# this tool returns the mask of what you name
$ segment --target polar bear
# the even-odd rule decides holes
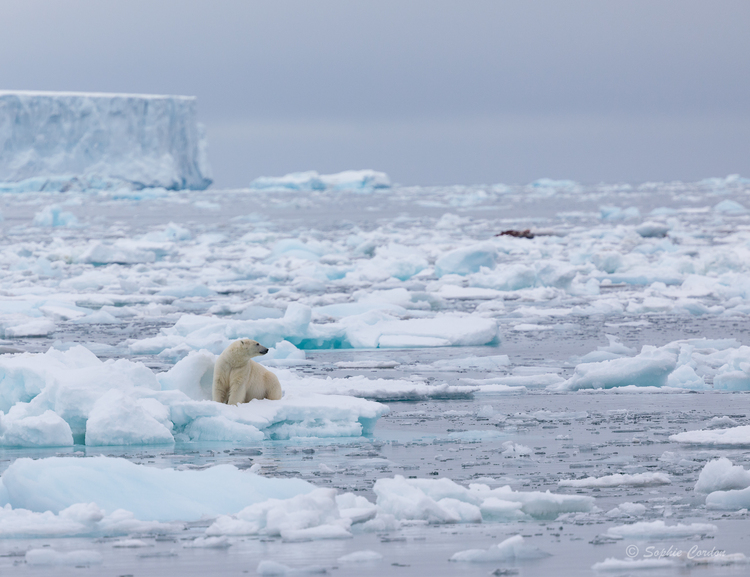
[[[266,354],[269,349],[248,338],[242,338],[231,343],[221,354],[217,360],[214,369],[212,392],[213,401],[234,405],[248,402],[254,399],[265,399],[278,400],[282,398],[282,390],[277,377],[263,366],[251,360],[254,357]]]

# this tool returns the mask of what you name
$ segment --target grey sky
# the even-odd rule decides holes
[[[244,186],[255,177],[311,169],[329,173],[350,168],[372,168],[388,172],[395,181],[410,184],[528,182],[539,177],[570,178],[588,183],[601,181],[692,180],[738,172],[750,177],[750,2],[740,1],[527,1],[523,2],[418,0],[338,1],[108,1],[10,0],[0,7],[0,88],[190,94],[199,97],[199,117],[207,127],[216,186]]]

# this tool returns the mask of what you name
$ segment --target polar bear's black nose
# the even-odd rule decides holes
[[[263,355],[267,353],[269,349],[261,346],[259,349],[260,354]]]

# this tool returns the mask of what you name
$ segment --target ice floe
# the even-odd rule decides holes
[[[550,385],[548,390],[559,391],[590,389],[607,389],[630,386],[652,388],[704,390],[710,389],[735,390],[750,390],[750,347],[740,345],[733,339],[691,339],[672,342],[661,347],[644,345],[640,353],[633,356],[623,356],[628,353],[625,347],[617,347],[616,343],[584,356],[571,377],[563,382]],[[614,357],[600,360],[604,356]]]
[[[236,407],[209,401],[215,356],[206,351],[192,353],[166,373],[155,374],[143,364],[125,359],[102,361],[83,346],[75,346],[66,351],[51,349],[46,353],[6,355],[0,361],[0,444],[7,446],[69,446],[79,442],[90,446],[171,444],[177,440],[244,442],[270,438],[358,436],[371,430],[376,420],[388,410],[385,406],[359,397],[412,399],[466,396],[467,391],[464,387],[435,386],[403,381],[370,380],[365,378],[327,380],[282,372],[287,395],[280,401],[256,401]]]
[[[695,536],[702,536],[715,534],[718,530],[716,525],[704,523],[692,523],[688,525],[679,523],[675,525],[668,525],[662,520],[650,521],[652,522],[644,521],[609,528],[607,532],[607,536],[626,539],[647,539],[651,540],[664,539],[673,539],[690,537]]]
[[[562,487],[589,488],[597,488],[627,486],[643,487],[670,484],[671,482],[669,475],[662,473],[647,473],[625,474],[618,473],[601,477],[589,477],[582,479],[561,480],[557,484]]]
[[[377,497],[377,504],[380,509],[398,519],[421,520],[434,523],[480,522],[484,519],[521,519],[525,518],[552,519],[563,513],[591,510],[594,502],[592,497],[559,495],[548,492],[517,492],[506,486],[493,489],[483,484],[471,484],[466,488],[448,479],[406,479],[400,475],[391,479],[378,479],[373,489]]]
[[[682,444],[720,447],[723,446],[750,446],[750,425],[730,427],[731,428],[687,431],[670,436],[669,440]]]
[[[450,561],[459,562],[470,562],[474,563],[489,562],[515,561],[541,558],[550,555],[537,548],[527,544],[523,536],[519,535],[515,535],[485,550],[481,549],[474,549],[462,551],[456,553],[450,557]]]

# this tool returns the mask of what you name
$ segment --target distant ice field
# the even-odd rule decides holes
[[[707,575],[743,574],[747,567],[747,511],[750,507],[750,341],[750,180],[730,177],[693,183],[582,186],[572,182],[541,180],[526,186],[368,187],[355,191],[311,185],[297,191],[267,182],[243,190],[171,191],[160,189],[0,194],[0,574],[21,575],[52,567],[57,575],[78,574],[76,566],[152,576],[169,569],[198,575],[220,568],[228,574],[308,574],[323,570],[341,575],[424,574],[621,574],[652,566],[667,575],[693,569]],[[272,350],[261,361],[279,376],[285,399],[230,407],[208,401],[214,361],[229,341],[250,336]]]

